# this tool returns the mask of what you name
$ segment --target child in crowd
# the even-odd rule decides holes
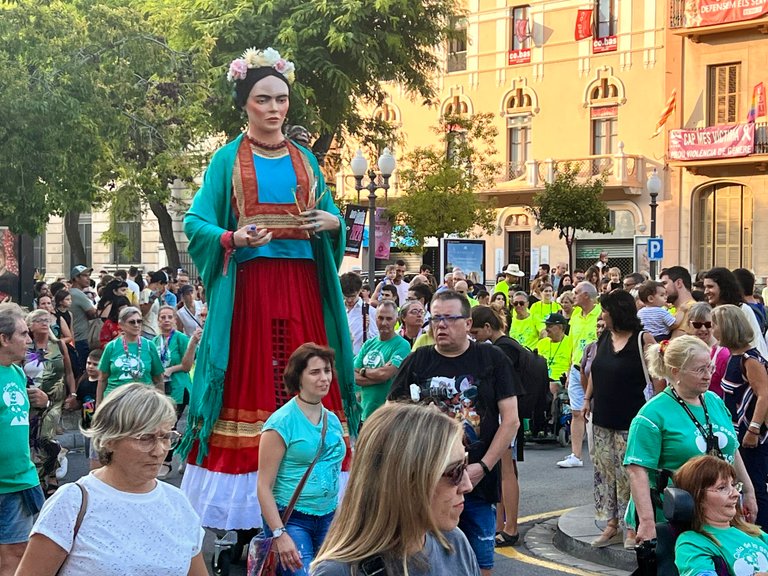
[[[643,325],[644,329],[648,332],[659,342],[669,338],[672,331],[677,328],[675,317],[664,307],[667,302],[664,284],[651,280],[647,280],[640,285],[638,289],[638,299],[642,302],[644,306],[638,310],[637,314]]]
[[[617,267],[610,267],[607,272],[607,276],[612,284],[621,283],[621,270]]]
[[[78,381],[77,388],[77,399],[80,403],[82,407],[81,420],[81,428],[85,430],[90,428],[95,408],[95,404],[98,378],[99,372],[98,367],[102,354],[102,349],[96,349],[91,351],[87,358],[85,372]],[[85,451],[89,456],[89,465],[91,470],[100,467],[100,463],[95,452],[91,452],[90,447],[90,438],[85,437]]]

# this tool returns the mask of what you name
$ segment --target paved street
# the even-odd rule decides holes
[[[588,462],[582,469],[558,469],[554,463],[566,456],[570,451],[555,445],[530,444],[526,448],[525,461],[520,465],[521,481],[521,506],[520,515],[525,523],[520,530],[524,535],[529,529],[566,509],[591,502],[592,468]],[[555,563],[531,556],[524,544],[513,548],[502,549],[503,554],[497,554],[494,574],[502,576],[511,575],[525,575],[538,576],[562,574],[578,574],[587,575],[591,572],[578,571],[565,565],[559,566]],[[69,470],[65,481],[72,481],[87,472],[87,462],[81,448],[69,454]],[[204,551],[209,567],[213,546],[213,536],[209,533],[206,537]],[[246,574],[244,565],[232,566],[230,575],[235,576]],[[170,481],[178,486],[182,479],[178,478]],[[560,561],[567,562],[567,557],[563,557]]]

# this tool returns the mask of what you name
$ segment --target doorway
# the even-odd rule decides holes
[[[507,232],[508,259],[506,263],[518,264],[525,275],[520,281],[521,289],[528,291],[529,287],[531,270],[530,271],[531,261],[531,235],[530,231],[521,231],[519,232]]]

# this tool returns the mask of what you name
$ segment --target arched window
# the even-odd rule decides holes
[[[694,246],[698,248],[697,260],[698,270],[704,270],[717,266],[732,269],[740,267],[752,268],[752,238],[753,200],[750,188],[734,182],[723,182],[705,186],[694,197],[694,206],[698,217],[699,227],[694,238]]]
[[[385,103],[378,107],[374,113],[374,119],[391,124],[396,124],[400,122],[400,116],[399,111],[396,106],[388,103]]]

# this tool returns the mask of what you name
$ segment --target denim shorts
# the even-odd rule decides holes
[[[464,509],[460,517],[459,526],[467,538],[475,554],[480,569],[492,569],[494,564],[494,552],[496,521],[496,505],[471,495],[466,494],[464,504]]]
[[[29,511],[22,498],[21,492],[15,492],[6,494],[0,494],[0,545],[7,545],[27,542],[34,523],[34,517]]]
[[[277,572],[278,576],[309,576],[309,566],[319,550],[325,538],[335,513],[318,516],[307,514],[294,510],[285,526],[286,531],[296,545],[303,564],[302,568],[296,571],[287,570],[279,566]],[[263,523],[265,536],[270,537],[272,533],[265,519]],[[284,509],[279,507],[279,512],[282,516]]]
[[[584,390],[581,383],[581,375],[580,371],[573,367],[570,370],[568,389],[568,394],[570,406],[572,410],[582,410],[584,403]]]

